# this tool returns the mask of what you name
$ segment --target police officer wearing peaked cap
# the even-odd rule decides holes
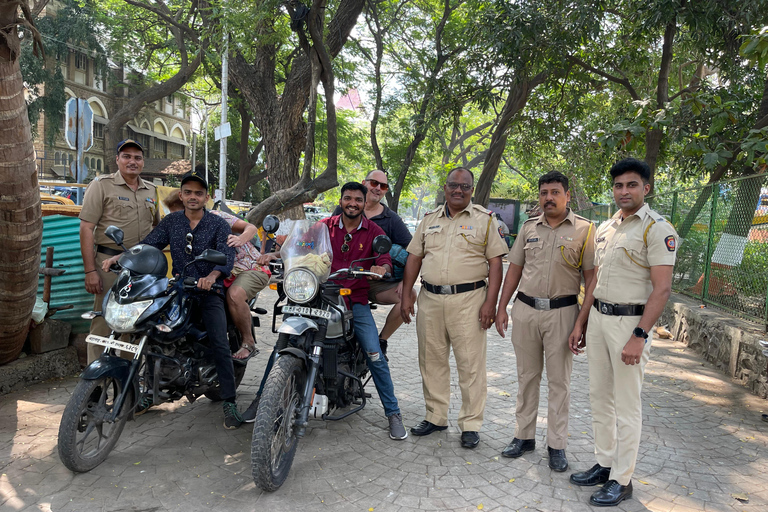
[[[121,253],[122,249],[105,235],[105,229],[112,224],[124,231],[124,246],[130,247],[139,243],[159,221],[159,211],[157,207],[155,185],[142,179],[140,175],[144,167],[143,147],[135,140],[127,139],[118,143],[116,161],[118,171],[112,174],[99,176],[91,182],[86,190],[80,215],[80,244],[84,267],[86,291],[94,295],[94,310],[101,311],[104,296],[111,287],[117,276],[113,273],[103,271],[101,267],[104,260]],[[90,333],[101,336],[108,336],[111,331],[102,317],[98,316],[92,320]],[[97,359],[102,351],[99,346],[88,344],[88,363]]]
[[[623,159],[610,168],[614,198],[620,210],[598,228],[595,237],[595,278],[587,289],[583,308],[569,338],[570,350],[577,355],[584,344],[582,337],[587,320],[589,325],[586,337],[596,464],[588,470],[570,475],[570,482],[582,486],[605,484],[590,496],[590,504],[597,506],[614,506],[631,497],[633,492],[631,480],[639,448],[642,426],[641,392],[645,366],[650,357],[651,341],[649,334],[661,314],[670,295],[678,238],[673,227],[664,217],[651,209],[644,199],[649,192],[650,168],[646,163],[635,159]]]
[[[594,226],[590,221],[573,213],[568,207],[570,200],[569,179],[560,172],[553,171],[539,177],[539,203],[543,214],[529,219],[524,223],[508,257],[510,263],[502,292],[495,323],[499,333],[503,338],[508,324],[507,305],[516,289],[520,286],[512,312],[512,329],[511,336],[516,356],[518,383],[515,437],[502,453],[504,457],[516,458],[534,449],[540,384],[544,362],[546,360],[548,391],[547,438],[550,469],[561,472],[568,468],[565,450],[567,444],[570,395],[570,380],[573,354],[569,350],[568,339],[579,312],[577,299],[583,271],[585,282],[589,284],[594,276]]]
[[[418,298],[417,328],[419,359],[426,410],[425,420],[411,430],[416,437],[447,429],[450,389],[449,355],[452,346],[458,372],[462,401],[457,424],[462,431],[461,446],[474,449],[479,443],[479,431],[482,425],[487,394],[486,373],[486,331],[494,322],[498,293],[502,278],[502,257],[509,249],[500,235],[498,223],[490,211],[471,202],[474,178],[467,168],[455,168],[448,174],[445,187],[446,203],[426,215],[417,228],[407,250],[409,254],[404,273],[401,312],[404,322],[409,323],[414,311],[411,290],[421,269],[422,285]]]

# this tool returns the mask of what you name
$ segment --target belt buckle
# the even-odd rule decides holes
[[[440,291],[438,292],[441,294],[452,294],[452,286],[450,285],[439,285],[438,287]]]
[[[550,299],[548,298],[534,298],[534,308],[537,310],[550,310]]]
[[[610,314],[612,307],[609,307],[609,305],[605,303],[601,303],[600,306],[601,309],[600,309],[602,313],[606,315]]]

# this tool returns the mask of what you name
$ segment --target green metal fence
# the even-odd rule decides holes
[[[745,318],[768,324],[768,174],[761,174],[653,196],[647,199],[652,208],[671,220],[680,236],[680,241],[672,288],[677,292],[699,299],[702,303],[719,307]],[[599,223],[615,212],[615,206],[599,205],[577,213]]]

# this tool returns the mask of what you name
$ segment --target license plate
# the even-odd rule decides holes
[[[330,320],[332,315],[331,312],[325,310],[313,308],[298,306],[289,306],[287,305],[282,307],[282,313],[289,313],[303,315],[308,316],[312,316],[325,319]]]
[[[87,343],[104,346],[135,354],[139,351],[139,346],[134,344],[128,343],[113,339],[94,335],[89,335],[85,338]]]

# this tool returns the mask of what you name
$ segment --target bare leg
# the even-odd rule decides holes
[[[402,325],[403,321],[400,312],[400,298],[397,293],[397,288],[398,287],[383,291],[376,296],[376,302],[380,304],[394,304],[394,307],[390,311],[385,322],[385,324],[379,335],[380,339],[386,340]],[[416,300],[416,291],[410,290],[414,303]]]
[[[227,292],[227,303],[231,317],[242,336],[242,345],[252,349],[241,348],[232,356],[237,359],[245,359],[255,347],[255,341],[253,337],[252,326],[252,320],[249,307],[246,301],[247,296],[245,291],[241,286],[231,285]]]

